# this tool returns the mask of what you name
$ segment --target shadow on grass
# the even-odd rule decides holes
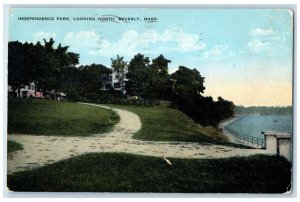
[[[258,155],[249,157],[242,157],[218,159],[174,159],[170,158],[172,165],[167,164],[163,158],[141,156],[122,153],[94,153],[80,156],[59,162],[40,168],[28,171],[19,172],[8,176],[8,186],[10,190],[19,191],[81,192],[129,192],[190,193],[282,193],[286,192],[291,182],[291,164],[282,157]]]

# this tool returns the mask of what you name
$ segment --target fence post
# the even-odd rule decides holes
[[[252,147],[256,142],[257,147],[262,146],[260,147],[264,147],[264,140],[260,138],[255,137],[240,133],[236,131],[225,126],[224,129],[226,130],[234,136],[238,142],[243,144],[248,143],[250,144],[251,142]]]

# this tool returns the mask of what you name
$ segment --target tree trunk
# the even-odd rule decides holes
[[[53,95],[55,101],[56,99],[57,101],[57,93],[54,89],[53,91],[54,95],[53,93],[54,97]]]
[[[17,98],[22,98],[21,95],[21,90],[18,86],[17,91]]]

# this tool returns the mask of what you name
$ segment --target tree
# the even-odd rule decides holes
[[[44,46],[39,41],[35,44],[27,42],[23,44],[19,42],[9,42],[8,50],[9,54],[8,62],[9,78],[9,83],[13,88],[13,90],[20,88],[22,84],[26,85],[31,82],[39,85],[39,88],[42,88],[44,92],[54,90],[54,99],[56,99],[56,93],[58,90],[65,89],[63,86],[63,79],[62,70],[69,67],[75,67],[75,65],[79,63],[79,54],[68,52],[68,46],[63,46],[62,47],[60,43],[57,48],[53,48],[55,41],[51,38],[48,42],[44,38]]]
[[[9,42],[8,50],[9,54],[8,60],[8,71],[9,83],[13,88],[13,90],[18,89],[23,85],[27,85],[31,82],[35,82],[35,83],[39,82],[43,85],[45,80],[47,79],[48,72],[52,66],[50,64],[50,58],[46,51],[45,47],[38,42],[35,44],[31,43],[27,43],[27,42],[23,44],[17,41],[18,42]]]
[[[198,106],[199,99],[202,97],[199,93],[203,93],[205,88],[203,84],[205,78],[201,76],[199,71],[195,70],[197,69],[192,70],[188,68],[183,66],[179,66],[178,70],[172,74],[170,76],[170,80],[172,92],[172,100],[175,105],[178,109],[186,114],[198,122],[200,121],[196,111],[195,111]]]
[[[111,66],[113,69],[115,73],[116,71],[119,75],[119,77],[120,85],[123,92],[124,89],[124,82],[125,76],[127,69],[127,62],[124,61],[124,57],[120,57],[118,54],[116,59],[112,59],[111,57]]]
[[[61,46],[61,44],[59,44],[56,49],[53,46],[55,42],[51,37],[49,41],[44,40],[44,45],[46,52],[45,56],[47,57],[46,70],[44,73],[46,77],[44,75],[43,83],[44,83],[46,89],[50,91],[51,90],[53,90],[53,97],[55,101],[57,98],[57,91],[62,91],[60,90],[64,89],[62,80],[63,74],[63,69],[75,65],[70,63],[72,62],[70,61],[74,62],[74,58],[71,58],[67,51],[69,47],[67,46]],[[43,77],[40,76],[36,79],[42,79]]]
[[[201,76],[199,71],[195,69],[192,70],[186,67],[180,66],[178,70],[170,76],[170,80],[172,83],[172,92],[173,96],[172,99],[175,104],[179,110],[183,112],[189,116],[194,120],[199,123],[205,126],[208,125],[217,126],[220,122],[220,121],[228,118],[232,116],[234,107],[233,103],[222,98],[223,97],[218,97],[218,101],[214,101],[212,97],[207,97],[200,95],[205,91],[204,82],[204,77]]]
[[[186,97],[197,95],[199,95],[204,92],[205,88],[203,84],[205,78],[201,76],[199,71],[195,69],[192,70],[188,68],[183,66],[179,66],[179,69],[169,77],[172,82],[173,95],[177,96]]]
[[[159,55],[158,57],[152,60],[152,63],[149,67],[149,72],[147,80],[148,92],[147,92],[150,97],[155,99],[168,98],[167,94],[168,90],[167,86],[168,84],[168,80],[169,76],[168,71],[168,65],[171,61],[167,59],[162,55]]]
[[[234,106],[233,102],[232,102],[224,99],[220,96],[219,96],[217,101],[216,104],[216,108],[218,113],[217,115],[220,120],[228,119],[228,118],[233,116],[234,114]]]
[[[126,76],[128,80],[126,83],[125,88],[128,95],[135,96],[147,97],[146,87],[148,75],[149,59],[149,58],[139,53],[130,61],[130,62],[128,66],[128,72]]]
[[[15,42],[9,42],[8,47],[8,83],[12,88],[14,94],[16,90],[20,93],[20,89],[22,85],[22,84],[26,84],[29,82],[28,79],[28,73],[26,67],[25,61],[26,55],[23,44],[22,43],[18,41],[13,41]]]
[[[106,75],[111,74],[111,69],[108,68],[103,65],[95,64],[91,64],[93,65],[88,65],[79,67],[80,75],[80,85],[78,89],[80,93],[80,97],[83,99],[88,99],[88,101],[96,101],[99,96],[101,92],[102,82],[103,75]]]
[[[60,79],[61,79],[61,90],[66,93],[68,101],[81,101],[80,92],[79,90],[81,85],[80,76],[80,72],[78,68],[74,67],[68,67],[66,68],[62,68]]]

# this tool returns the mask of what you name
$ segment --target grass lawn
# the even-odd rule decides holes
[[[172,162],[172,166],[166,163],[163,158],[150,157],[120,153],[95,153],[84,155],[52,164],[42,168],[19,172],[8,176],[8,186],[11,190],[18,191],[48,191],[59,192],[63,191],[72,192],[170,192],[193,193],[282,193],[287,191],[287,188],[291,182],[291,165],[284,158],[276,156],[266,156],[260,155],[256,156],[222,159],[168,159]]]
[[[159,141],[179,141],[202,142],[207,142],[214,143],[220,141],[225,141],[228,139],[218,129],[211,127],[202,127],[201,125],[197,124],[190,118],[188,116],[177,110],[169,108],[165,106],[145,107],[141,107],[125,105],[111,105],[114,107],[127,110],[136,113],[140,117],[142,124],[142,129],[135,134],[134,134],[133,138],[144,140]]]
[[[8,153],[16,151],[21,150],[23,149],[22,145],[14,141],[8,141],[7,144],[7,151]]]
[[[77,136],[87,136],[93,134],[101,133],[109,131],[115,123],[119,122],[119,116],[112,111],[92,106],[89,106],[76,103],[54,101],[50,100],[22,99],[9,99],[8,104],[8,133],[13,134],[24,134],[47,135]],[[110,123],[107,116],[110,116],[111,123]]]

